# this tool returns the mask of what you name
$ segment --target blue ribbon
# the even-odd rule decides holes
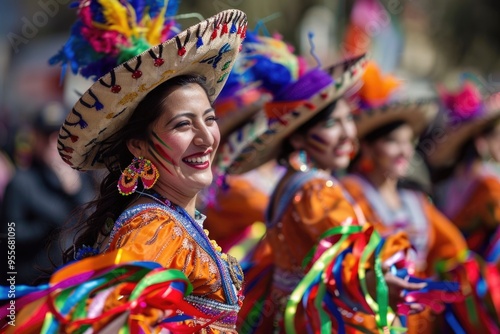
[[[345,325],[341,314],[337,308],[337,306],[333,303],[333,299],[337,297],[333,295],[329,292],[327,292],[327,298],[324,299],[325,304],[330,312],[334,317],[337,322],[338,326],[337,327],[337,333],[340,334],[345,334]]]
[[[447,322],[450,326],[455,334],[467,334],[454,315],[452,309],[451,311],[451,306],[447,305],[446,308],[445,314],[445,318]]]
[[[336,260],[332,269],[336,283],[337,288],[339,295],[340,299],[350,308],[356,310],[360,310],[364,312],[364,313],[368,313],[360,304],[354,301],[349,297],[347,293],[345,295],[342,286],[342,276],[341,278],[342,270],[342,264],[344,259],[346,255],[352,251],[352,247],[349,247],[340,253]]]

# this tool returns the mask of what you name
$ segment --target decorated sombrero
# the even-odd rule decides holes
[[[389,123],[397,121],[403,121],[412,127],[415,134],[420,134],[433,120],[438,111],[437,97],[431,92],[424,92],[418,97],[408,95],[410,92],[414,93],[418,90],[415,83],[404,83],[392,76],[388,75],[383,76],[380,70],[374,62],[368,62],[363,76],[361,89],[352,97],[353,114],[356,124],[358,138],[362,138],[374,130]]]
[[[276,90],[296,80],[302,70],[300,58],[293,54],[293,49],[278,36],[262,36],[247,30],[246,37],[231,73],[224,87],[214,105],[218,118],[218,124],[223,140],[234,130],[242,126],[246,121],[263,108],[264,104],[270,101]]]
[[[78,7],[79,19],[72,30],[72,36],[52,62],[68,62],[74,71],[80,71],[81,75],[98,77],[105,72],[82,96],[72,109],[60,130],[58,148],[62,159],[75,169],[84,170],[104,168],[101,158],[104,149],[102,143],[126,124],[139,102],[154,88],[175,76],[193,74],[204,77],[209,91],[209,99],[213,102],[221,90],[230,72],[246,32],[247,18],[243,12],[236,10],[226,10],[179,33],[177,24],[167,18],[170,7],[170,0],[168,7],[154,6],[158,2],[152,2],[149,6],[140,5],[139,2],[81,0]],[[73,59],[74,54],[85,59]]]
[[[339,64],[323,69],[316,68],[307,72],[294,82],[282,88],[280,92],[275,95],[273,101],[266,104],[264,110],[260,111],[250,121],[230,135],[227,141],[221,148],[219,167],[222,173],[233,174],[240,174],[251,170],[278,156],[283,141],[299,127],[332,102],[342,96],[357,80],[361,78],[366,60],[365,55],[344,61]]]
[[[500,118],[500,92],[482,96],[479,88],[471,81],[465,81],[459,91],[455,92],[451,92],[441,89],[441,95],[443,106],[443,119],[441,124],[435,125],[441,127],[444,131],[444,135],[442,139],[435,143],[434,149],[428,152],[427,159],[430,165],[434,167],[444,167],[453,164],[457,158],[459,151],[466,141],[478,134],[487,126],[492,122]]]

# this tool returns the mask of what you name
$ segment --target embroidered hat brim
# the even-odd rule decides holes
[[[420,134],[432,121],[435,117],[438,111],[438,104],[436,99],[423,99],[415,101],[399,101],[391,102],[384,106],[376,108],[362,110],[360,113],[353,113],[357,129],[357,136],[361,139],[371,132],[387,124],[397,121],[403,121],[411,127],[416,135]]]
[[[221,172],[231,174],[241,174],[256,168],[278,156],[284,139],[328,105],[340,97],[361,78],[366,61],[365,55],[353,58],[325,69],[334,80],[307,100],[299,102],[289,111],[271,123],[265,111],[260,111],[245,125],[231,134],[226,142],[220,149],[218,166]]]
[[[266,102],[270,100],[265,93],[262,92],[257,89],[252,89],[241,93],[240,91],[235,93],[244,96],[241,98],[234,98],[220,104],[218,100],[215,107],[218,118],[218,124],[220,132],[221,140],[224,141],[230,133],[244,124],[260,110],[261,110]]]
[[[489,96],[484,99],[484,111],[483,115],[470,120],[458,123],[454,125],[449,119],[446,125],[436,125],[441,128],[443,134],[440,138],[433,143],[434,145],[427,151],[427,160],[430,165],[434,167],[445,167],[450,166],[455,162],[459,155],[459,151],[468,140],[478,134],[493,121],[500,119],[500,93],[496,93]]]
[[[181,32],[174,37],[144,52],[116,67],[98,80],[83,94],[67,117],[60,130],[58,144],[58,149],[62,159],[74,169],[85,170],[104,168],[101,156],[105,149],[104,141],[124,126],[141,100],[154,88],[174,77],[188,74],[204,76],[209,92],[209,99],[212,103],[223,88],[246,33],[247,19],[245,14],[238,10],[226,10]]]

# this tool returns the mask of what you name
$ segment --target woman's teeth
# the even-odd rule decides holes
[[[208,155],[204,155],[204,156],[193,158],[187,158],[183,160],[186,162],[195,164],[198,163],[204,163],[208,161],[209,160],[209,156]]]

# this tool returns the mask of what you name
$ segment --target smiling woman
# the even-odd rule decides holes
[[[207,93],[206,85],[203,78],[194,76],[181,76],[170,80],[160,86],[148,95],[145,103],[138,106],[137,111],[125,127],[133,128],[124,132],[143,131],[139,128],[134,130],[136,118],[142,118],[146,110],[156,110],[158,119],[148,126],[149,137],[138,136],[124,138],[122,133],[118,133],[117,143],[124,141],[128,144],[126,148],[134,157],[144,157],[151,161],[158,169],[160,176],[153,189],[177,204],[182,205],[193,216],[195,211],[193,199],[195,199],[198,192],[211,184],[212,180],[211,164],[220,141],[220,135],[216,120],[215,112],[210,103]]]
[[[16,329],[37,331],[50,327],[52,332],[97,331],[142,333],[161,330],[218,333],[234,333],[236,317],[241,305],[242,270],[234,258],[224,253],[203,228],[204,216],[195,209],[197,194],[212,183],[212,162],[221,138],[212,104],[225,83],[246,31],[246,15],[238,10],[227,10],[181,32],[172,17],[175,13],[176,1],[155,2],[145,8],[137,2],[99,1],[80,1],[78,10],[80,19],[72,31],[73,35],[52,62],[68,63],[82,75],[99,78],[81,97],[67,117],[61,128],[58,141],[58,150],[63,160],[76,170],[107,169],[108,173],[102,181],[98,198],[87,205],[74,229],[76,233],[75,243],[64,252],[64,258],[68,265],[52,275],[48,286],[38,287],[38,293],[16,303],[21,310]],[[73,58],[83,50],[88,50],[87,57]],[[33,308],[37,309],[38,317],[31,317]]]
[[[497,327],[494,319],[486,308],[477,301],[482,298],[470,282],[484,272],[472,268],[480,268],[473,257],[469,256],[466,243],[459,231],[428,199],[423,192],[403,187],[401,183],[411,167],[410,162],[414,153],[415,138],[421,134],[437,112],[436,99],[422,100],[411,99],[394,91],[394,78],[382,74],[375,63],[370,63],[363,78],[363,88],[355,99],[356,126],[360,143],[360,153],[351,167],[351,172],[341,182],[346,190],[359,206],[366,218],[384,238],[403,231],[407,234],[416,253],[414,268],[414,275],[421,277],[449,277],[458,282],[462,290],[471,289],[475,297],[466,308],[464,301],[451,299],[445,319],[455,332],[495,332]],[[432,309],[426,308],[423,312],[409,316],[407,320],[408,333],[437,332],[444,326]],[[476,308],[479,321],[472,320],[466,316],[468,307]],[[401,89],[409,89],[411,81],[405,84]],[[453,312],[458,320],[452,324]]]

